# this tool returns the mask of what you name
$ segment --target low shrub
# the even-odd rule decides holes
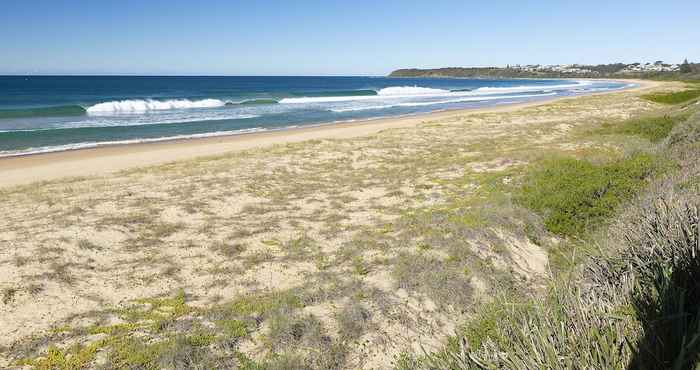
[[[544,224],[548,231],[563,236],[579,236],[593,227],[600,225],[602,221],[614,214],[619,205],[628,200],[644,185],[646,179],[655,169],[655,158],[647,154],[636,154],[631,157],[599,165],[582,160],[567,158],[550,159],[542,163],[526,176],[518,201],[523,205],[544,217]]]
[[[400,364],[410,364],[410,368],[429,369],[672,369],[687,370],[695,368],[700,354],[700,283],[700,203],[698,199],[674,195],[654,202],[622,221],[610,241],[621,244],[608,250],[609,254],[589,262],[582,279],[566,284],[555,284],[546,299],[536,299],[519,304],[506,296],[490,305],[459,333],[444,350],[417,358],[404,358]]]
[[[700,89],[689,89],[682,91],[678,92],[664,93],[656,93],[643,95],[642,98],[654,102],[658,103],[671,105],[683,103],[687,102],[700,97]]]
[[[601,134],[608,134],[631,135],[642,137],[652,142],[658,142],[666,138],[677,124],[684,121],[689,117],[685,114],[679,115],[670,115],[658,116],[642,117],[631,119],[618,123],[608,123],[604,124],[595,132]]]

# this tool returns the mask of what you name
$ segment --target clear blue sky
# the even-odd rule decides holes
[[[516,64],[592,63],[654,61],[680,62],[684,58],[700,61],[700,0],[576,1],[556,0],[536,1],[399,0],[295,1],[262,1],[32,0],[1,0],[0,5],[0,73],[119,74],[302,75],[381,75],[402,67],[478,66]]]

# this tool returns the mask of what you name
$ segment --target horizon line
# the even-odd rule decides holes
[[[283,74],[276,75],[276,74],[206,74],[150,74],[146,73],[142,74],[136,73],[54,73],[4,73],[0,72],[0,77],[385,77],[389,75],[373,74],[321,74],[317,75],[309,74],[291,74],[287,75]]]

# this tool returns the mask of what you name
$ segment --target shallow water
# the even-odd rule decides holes
[[[314,124],[412,114],[449,109],[472,108],[538,100],[624,88],[631,85],[617,82],[598,81],[497,79],[415,79],[372,77],[176,77],[72,76],[0,76],[0,156],[64,150],[113,144],[223,135],[278,129]]]

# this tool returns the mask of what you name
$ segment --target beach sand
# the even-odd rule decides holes
[[[504,289],[517,289],[521,295],[536,292],[548,283],[547,249],[558,242],[539,228],[525,229],[525,225],[537,225],[532,215],[514,205],[511,197],[529,164],[557,155],[581,157],[619,153],[650,143],[589,135],[598,125],[652,112],[663,112],[664,107],[638,97],[645,91],[675,89],[683,85],[640,81],[639,89],[515,106],[449,112],[227,137],[110,147],[0,159],[0,296],[0,367],[45,353],[49,343],[61,348],[108,347],[129,338],[169,339],[194,332],[218,330],[225,317],[247,325],[234,341],[217,331],[215,344],[227,338],[229,346],[255,360],[269,361],[274,351],[314,357],[321,364],[341,357],[344,368],[388,368],[400,353],[437,349],[475,310]],[[86,361],[109,361],[109,356],[90,353]]]
[[[151,143],[119,145],[51,153],[38,154],[15,157],[0,158],[0,187],[26,184],[38,181],[44,181],[67,177],[102,175],[131,168],[154,165],[191,158],[224,154],[228,152],[320,139],[344,139],[375,134],[388,129],[411,127],[430,120],[445,120],[470,114],[512,112],[527,107],[549,104],[557,100],[572,99],[572,96],[558,99],[475,109],[455,110],[395,118],[388,118],[353,122],[337,123],[277,131],[217,137],[179,140]],[[640,84],[636,91],[653,88],[659,84],[651,81],[635,80],[627,80],[624,82]],[[599,93],[605,95],[615,91]]]

